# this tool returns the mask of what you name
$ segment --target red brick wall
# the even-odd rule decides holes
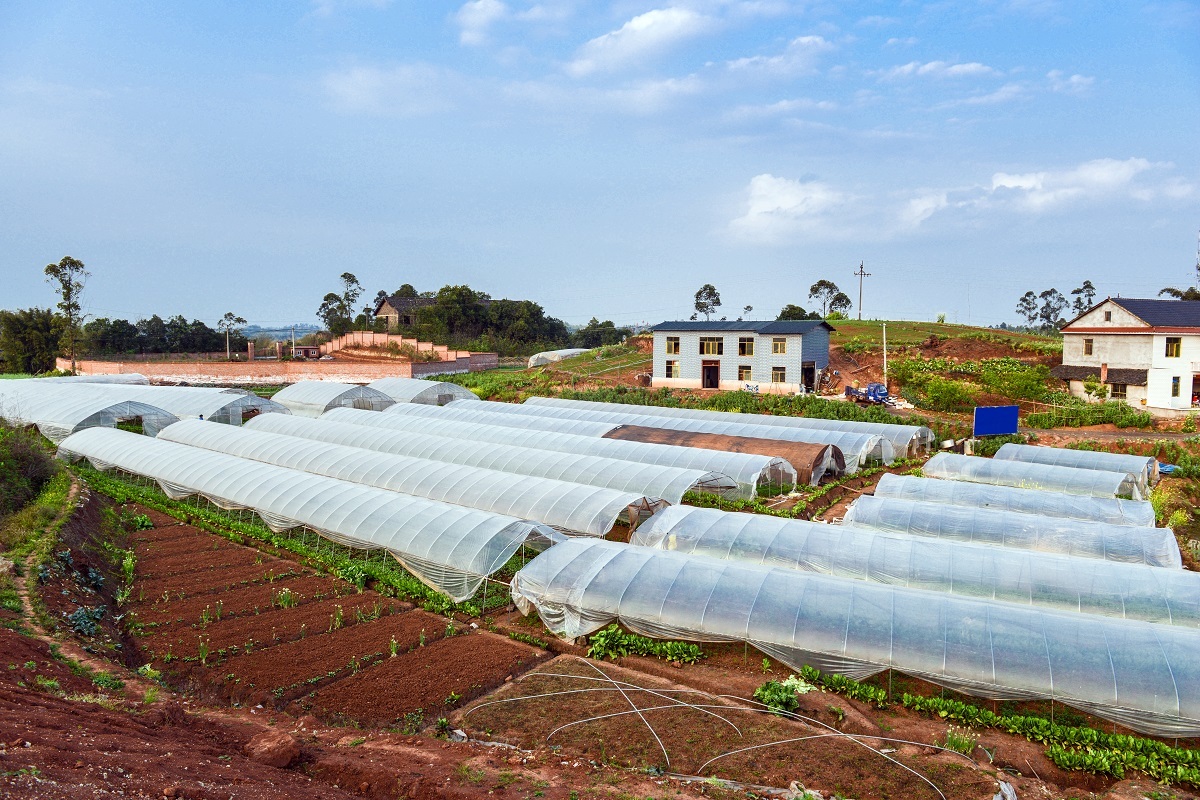
[[[121,362],[85,360],[77,362],[77,373],[86,375],[139,373],[145,375],[154,382],[185,381],[191,383],[278,384],[309,380],[328,380],[352,383],[366,383],[385,377],[409,377],[471,371],[470,359],[463,358],[452,364],[441,362],[420,363],[413,365],[403,362],[380,364],[328,361],[185,362]],[[70,369],[70,360],[58,359],[58,369]]]

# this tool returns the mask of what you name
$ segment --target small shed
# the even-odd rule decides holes
[[[381,411],[395,403],[393,399],[386,394],[374,388],[330,381],[301,381],[285,388],[276,394],[273,400],[287,408],[293,415],[314,418],[333,408],[344,407]]]
[[[587,348],[569,348],[557,350],[540,352],[533,355],[529,358],[528,365],[529,368],[543,366],[576,356],[581,355],[589,351]]]

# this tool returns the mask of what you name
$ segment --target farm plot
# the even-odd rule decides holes
[[[308,568],[159,516],[163,527],[139,531],[130,537],[138,557],[130,618],[140,651],[175,685],[188,685],[204,696],[234,705],[261,704],[355,723],[391,725],[402,719],[411,730],[438,718],[548,657],[544,651],[496,635],[456,630],[454,622],[371,591],[358,592],[352,584],[316,573]]]
[[[391,727],[399,723],[413,729],[444,715],[457,706],[474,699],[549,658],[549,653],[488,632],[476,632],[444,638],[386,659],[374,669],[348,678],[322,690],[298,704],[300,708],[327,718],[334,718],[374,727]]]

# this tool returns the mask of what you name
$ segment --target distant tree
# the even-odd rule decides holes
[[[1200,300],[1200,254],[1198,254],[1197,262],[1195,268],[1196,278],[1195,278],[1197,285],[1183,289],[1167,287],[1159,291],[1159,296],[1165,295],[1179,300],[1194,301]]]
[[[1041,305],[1038,311],[1038,318],[1046,328],[1057,328],[1066,322],[1061,317],[1063,311],[1069,306],[1069,301],[1057,290],[1052,288],[1041,292],[1038,296],[1041,301]]]
[[[829,300],[829,309],[830,315],[837,313],[842,315],[842,318],[845,318],[852,306],[852,302],[848,296],[842,292],[838,292],[834,297]]]
[[[814,312],[808,312],[800,306],[792,304],[787,304],[782,309],[777,317],[777,320],[807,320],[820,317]]]
[[[420,296],[419,294],[413,285],[406,283],[400,286],[393,294],[393,296],[404,298],[416,298]]]
[[[571,337],[573,346],[583,348],[593,348],[620,343],[625,338],[632,334],[629,328],[617,328],[612,321],[608,320],[602,322],[593,317],[587,325],[577,330]]]
[[[807,297],[811,300],[817,300],[821,305],[820,317],[825,318],[831,309],[830,304],[838,295],[843,294],[834,282],[822,278],[811,286]]]
[[[743,316],[748,318],[753,310],[753,308],[750,304],[743,307]]]
[[[0,310],[0,363],[6,372],[37,374],[55,369],[55,361],[63,331],[63,317],[54,313],[52,309],[31,308],[18,310]]]
[[[689,318],[690,321],[697,321],[698,317],[698,314],[694,312]]]
[[[226,312],[222,318],[218,323],[218,330],[224,331],[227,355],[227,360],[231,358],[230,341],[230,336],[233,331],[240,331],[241,327],[247,324],[247,320],[231,312]]]
[[[1026,319],[1028,325],[1032,326],[1036,324],[1039,318],[1038,297],[1032,290],[1025,292],[1019,300],[1016,307],[1016,312]]]
[[[694,294],[694,307],[697,314],[703,314],[706,320],[710,320],[711,316],[722,303],[718,292],[713,284],[705,284]]]
[[[339,336],[349,331],[353,325],[355,313],[354,309],[358,299],[362,293],[362,288],[358,280],[353,274],[346,272],[339,277],[342,282],[342,294],[332,293],[327,293],[318,309],[317,315],[334,336]]]
[[[1075,298],[1072,304],[1072,310],[1076,315],[1081,314],[1090,308],[1096,295],[1096,289],[1090,280],[1085,280],[1081,286],[1072,290],[1071,293]]]
[[[62,341],[70,357],[72,373],[76,368],[76,346],[79,336],[82,319],[81,295],[84,289],[84,282],[90,275],[82,262],[69,256],[64,256],[58,264],[48,264],[44,270],[48,282],[53,285],[60,298],[57,306],[63,317]]]

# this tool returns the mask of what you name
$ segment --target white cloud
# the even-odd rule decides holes
[[[1085,162],[1072,169],[1014,174],[998,172],[993,177],[988,195],[981,200],[980,205],[1006,205],[1021,211],[1035,213],[1052,210],[1073,203],[1094,202],[1117,198],[1131,198],[1146,201],[1162,196],[1173,199],[1189,196],[1193,189],[1189,184],[1174,177],[1158,185],[1139,183],[1137,179],[1145,173],[1172,167],[1170,163],[1154,163],[1142,158],[1130,158],[1125,160],[1099,159]]]
[[[755,119],[782,116],[805,111],[831,111],[840,108],[838,103],[827,100],[816,100],[809,98],[794,98],[763,105],[742,105],[726,113],[724,118],[730,121],[750,120]]]
[[[940,104],[939,108],[945,108],[964,105],[995,105],[1011,101],[1023,96],[1026,91],[1025,87],[1017,83],[1008,83],[993,91],[981,94],[977,94]]]
[[[839,216],[852,200],[851,196],[819,181],[806,181],[783,178],[768,174],[759,174],[749,181],[744,214],[731,221],[730,229],[739,238],[762,243],[779,241],[797,233],[818,234],[836,238],[844,233],[844,225]]]
[[[404,116],[425,116],[450,110],[454,105],[453,97],[457,92],[459,81],[452,73],[427,64],[415,63],[388,68],[372,67],[354,67],[327,74],[322,81],[322,87],[336,108],[344,112]]]
[[[1066,76],[1062,70],[1051,70],[1047,75],[1047,81],[1052,91],[1071,94],[1080,94],[1085,92],[1094,84],[1094,78],[1077,74]]]
[[[509,10],[505,3],[500,0],[471,0],[460,7],[454,18],[460,27],[460,43],[473,46],[482,44],[486,41],[488,31],[492,24],[506,17]]]
[[[889,38],[884,45],[890,47],[905,46],[911,46],[917,44],[919,40],[915,37],[910,36],[908,37],[895,37]]]
[[[939,60],[925,63],[914,61],[874,73],[885,80],[898,80],[916,77],[952,78],[982,76],[990,76],[999,74],[998,70],[978,62],[958,63],[951,63]]]
[[[857,25],[867,27],[880,27],[892,25],[898,23],[897,19],[893,17],[887,17],[879,15],[871,15],[858,20]]]
[[[710,18],[684,8],[672,7],[653,10],[632,18],[619,29],[593,39],[580,48],[575,59],[567,65],[567,72],[576,77],[584,77],[595,73],[616,71],[654,58],[682,41],[702,34],[714,26]]]
[[[815,63],[820,55],[834,49],[834,45],[820,36],[801,36],[790,41],[783,53],[775,56],[756,56],[743,58],[728,62],[728,67],[731,71],[740,72],[755,70],[774,74],[791,76],[811,73],[815,71]]]
[[[947,207],[948,203],[947,193],[943,191],[925,194],[909,200],[904,205],[898,214],[901,227],[907,229],[914,229],[939,211]]]

